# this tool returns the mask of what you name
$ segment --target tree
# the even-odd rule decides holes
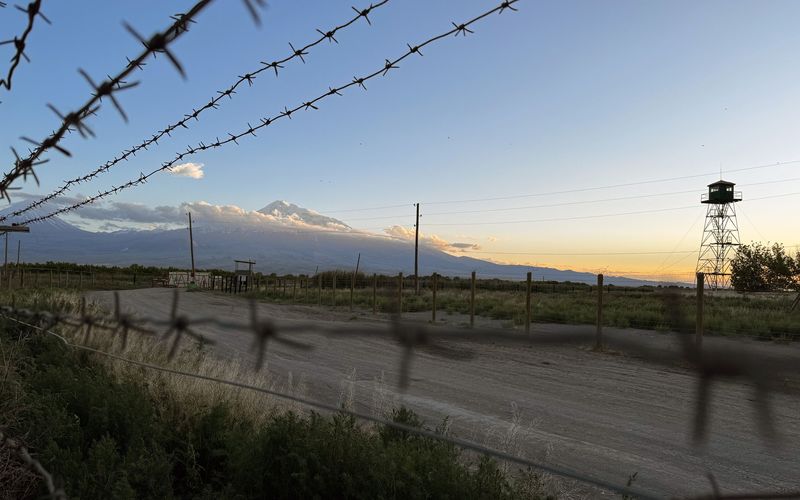
[[[746,292],[792,290],[798,290],[800,283],[800,252],[794,257],[788,255],[782,244],[776,243],[771,246],[767,246],[757,242],[750,245],[741,245],[732,263],[731,274],[731,285],[738,291]]]

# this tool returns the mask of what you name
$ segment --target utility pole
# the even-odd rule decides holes
[[[419,283],[418,268],[419,246],[419,203],[415,203],[416,211],[415,236],[415,261],[414,265],[415,285],[415,294],[419,296],[420,290]]]
[[[189,226],[190,245],[191,265],[191,279],[193,283],[195,279],[195,267],[193,247],[192,223],[191,212],[188,212]]]
[[[4,267],[3,269],[4,277],[8,279],[8,232],[31,232],[28,226],[20,225],[15,223],[10,226],[0,226],[0,233],[5,234],[4,255]],[[10,287],[10,278],[8,281]],[[18,254],[19,257],[19,251]]]

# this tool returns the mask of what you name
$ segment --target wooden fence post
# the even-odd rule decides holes
[[[318,274],[317,274],[318,294],[318,305],[321,306],[322,304],[322,276]]]
[[[373,291],[372,302],[373,314],[377,314],[377,274],[373,273]]]
[[[293,279],[293,290],[292,299],[295,303],[296,302],[297,292],[297,278]]]
[[[472,270],[471,277],[471,281],[470,304],[470,327],[472,328],[474,327],[475,305],[475,300],[476,278],[476,272]]]
[[[602,349],[602,324],[603,314],[602,316],[603,308],[603,274],[598,274],[597,279],[597,312],[596,335],[596,342],[595,349]]]
[[[432,323],[436,323],[437,300],[438,278],[438,274],[434,272],[432,276]]]
[[[528,272],[526,280],[526,320],[525,331],[528,336],[530,333],[531,323],[532,319],[531,300],[532,276],[532,272]]]
[[[82,277],[83,273],[81,272],[79,272],[79,279],[78,288],[81,289],[82,289]]]
[[[20,288],[24,288],[24,275],[25,269],[23,268],[21,269],[20,270]]]
[[[52,288],[53,288],[53,272],[51,269],[49,272],[49,287]]]
[[[403,274],[401,271],[398,275],[398,312],[397,310],[398,318],[402,314],[403,300]]]
[[[350,294],[349,309],[351,313],[353,311],[354,295],[354,291],[356,275],[355,272],[354,272],[351,278],[350,289]]]
[[[94,272],[92,272],[90,277],[91,281],[91,285],[93,289],[95,285],[95,277]]]
[[[337,286],[336,279],[336,273],[334,273],[332,279],[332,293],[333,299],[332,297],[333,306],[336,307],[336,290]]]
[[[704,330],[704,272],[697,272],[697,288],[696,325],[696,345],[701,347],[702,343]]]

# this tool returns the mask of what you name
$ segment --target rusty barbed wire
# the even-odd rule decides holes
[[[75,210],[122,191],[145,183],[153,176],[160,172],[167,171],[185,158],[206,150],[218,148],[233,143],[237,145],[239,139],[249,136],[283,118],[291,119],[293,113],[300,111],[318,110],[317,103],[334,95],[342,95],[341,92],[352,87],[358,87],[366,90],[365,83],[379,76],[386,76],[389,71],[398,68],[397,64],[415,54],[422,56],[421,49],[449,36],[465,35],[473,32],[467,28],[495,13],[502,13],[507,10],[517,10],[513,5],[521,0],[506,0],[493,8],[464,23],[452,23],[454,27],[421,43],[414,45],[407,44],[409,50],[393,60],[386,59],[382,66],[374,72],[361,77],[355,77],[349,83],[336,87],[329,87],[327,91],[316,97],[297,105],[291,109],[285,106],[283,111],[270,117],[260,119],[260,123],[254,126],[248,123],[246,128],[236,133],[228,133],[226,139],[217,138],[208,144],[201,142],[196,146],[190,146],[183,152],[179,153],[172,159],[146,174],[142,173],[138,177],[118,186],[114,186],[93,196],[43,215],[27,219],[21,224],[31,224],[44,221],[64,213]],[[360,12],[361,17],[368,15],[369,11],[365,9]],[[271,63],[268,67],[273,68],[277,71],[278,67]]]
[[[386,329],[351,324],[327,325],[309,321],[279,323],[271,319],[259,319],[256,301],[250,300],[249,322],[222,321],[216,318],[192,318],[178,313],[179,293],[175,290],[169,318],[164,319],[136,316],[124,313],[119,293],[114,293],[114,313],[110,316],[91,312],[84,298],[77,314],[21,309],[13,305],[0,307],[0,316],[56,336],[69,346],[147,368],[257,391],[297,402],[310,407],[337,412],[341,408],[279,392],[135,360],[89,346],[93,332],[111,332],[113,340],[120,336],[122,350],[127,345],[129,332],[141,333],[165,343],[168,349],[167,360],[174,359],[184,336],[203,344],[213,345],[214,341],[198,332],[195,327],[210,325],[239,332],[247,332],[253,337],[252,350],[255,357],[254,368],[259,371],[263,366],[270,340],[301,350],[309,350],[315,347],[286,335],[319,334],[339,338],[383,335],[402,346],[398,386],[404,391],[409,385],[412,359],[419,348],[434,356],[452,359],[464,359],[474,355],[475,351],[449,348],[446,341],[489,342],[504,345],[563,345],[592,344],[595,338],[593,333],[574,332],[553,334],[541,333],[528,337],[516,331],[488,329],[466,329],[402,322],[396,316]],[[693,434],[695,446],[708,434],[707,415],[711,395],[710,381],[719,378],[738,378],[752,383],[756,394],[753,402],[763,439],[775,443],[774,417],[769,408],[769,393],[781,391],[796,393],[786,383],[788,377],[798,375],[796,359],[767,359],[748,350],[746,346],[698,346],[686,335],[676,334],[679,349],[671,351],[649,347],[636,338],[606,339],[606,347],[657,364],[673,367],[677,365],[687,366],[699,375]],[[457,445],[463,448],[623,494],[644,498],[655,498],[651,494],[616,485],[573,471],[537,463],[467,441],[398,425],[390,421],[347,410],[343,411],[359,419],[390,426]],[[761,493],[721,495],[717,489],[713,495],[701,495],[693,498],[789,498],[800,493]],[[70,329],[74,337],[83,337],[83,344],[78,344],[51,330],[58,325]]]
[[[179,120],[165,127],[140,143],[124,151],[119,155],[89,173],[64,182],[62,186],[45,196],[16,211],[0,216],[0,221],[4,221],[10,217],[17,217],[44,204],[66,192],[74,185],[86,182],[106,172],[119,163],[127,160],[141,150],[146,150],[165,136],[171,137],[171,133],[179,128],[189,129],[188,125],[193,120],[198,121],[201,114],[205,111],[211,109],[217,109],[226,97],[232,99],[238,87],[246,83],[251,86],[258,75],[266,71],[273,70],[277,77],[284,64],[294,59],[299,59],[305,64],[304,56],[309,55],[308,51],[327,40],[332,43],[339,43],[336,36],[339,31],[347,28],[362,18],[369,22],[369,14],[388,3],[390,0],[383,0],[362,9],[354,9],[358,13],[346,22],[325,31],[318,29],[319,37],[306,45],[296,48],[290,43],[291,53],[286,57],[268,62],[262,61],[259,68],[240,75],[234,83],[223,90],[219,90],[208,102],[186,114]]]
[[[31,456],[27,448],[17,440],[9,437],[0,429],[0,446],[4,446],[15,452],[22,462],[31,469],[39,476],[41,477],[45,484],[49,494],[49,498],[56,500],[65,500],[68,498],[62,488],[56,487],[52,474],[48,472],[42,464]]]
[[[25,7],[15,5],[16,9],[27,15],[27,24],[21,35],[8,40],[0,41],[0,45],[13,44],[15,52],[10,61],[10,66],[5,77],[0,79],[0,87],[4,87],[10,91],[12,86],[12,82],[15,71],[23,59],[28,62],[31,62],[25,51],[26,45],[28,37],[32,31],[36,20],[39,17],[49,24],[53,24],[41,11],[41,6],[42,0],[34,0]],[[5,7],[6,3],[0,2],[0,7]]]
[[[195,17],[214,0],[200,0],[185,13],[171,16],[173,22],[167,29],[148,38],[144,37],[128,24],[124,23],[125,29],[144,46],[144,50],[134,59],[129,59],[125,68],[113,77],[109,77],[98,85],[84,70],[78,70],[93,89],[90,99],[76,110],[63,115],[52,103],[47,105],[61,120],[60,127],[44,140],[37,141],[22,135],[21,139],[35,146],[24,159],[12,148],[15,159],[13,168],[5,174],[0,182],[0,196],[10,201],[9,190],[13,182],[20,178],[26,180],[29,175],[38,183],[38,178],[35,172],[35,168],[47,162],[42,156],[46,152],[53,149],[66,156],[71,156],[70,152],[58,144],[68,131],[77,130],[82,137],[92,137],[95,133],[83,122],[98,111],[103,98],[108,98],[126,122],[127,116],[115,96],[118,92],[135,87],[139,82],[127,82],[125,79],[138,69],[142,69],[147,58],[161,54],[165,55],[178,72],[185,78],[185,71],[179,61],[169,49],[170,44],[187,32]],[[253,1],[261,5],[261,0],[243,0],[251,11]]]

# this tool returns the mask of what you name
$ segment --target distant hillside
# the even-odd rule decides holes
[[[353,269],[359,252],[361,256],[361,269],[368,273],[413,273],[413,242],[353,230],[343,222],[286,202],[278,201],[248,215],[229,216],[223,222],[199,219],[194,228],[196,266],[207,268],[233,268],[233,259],[251,259],[257,261],[256,270],[267,273],[313,273],[317,266],[320,270]],[[189,266],[188,229],[91,232],[80,229],[62,220],[54,221],[33,226],[30,233],[23,236],[23,260],[27,262],[64,261],[105,265],[120,265]],[[527,272],[532,271],[535,279],[592,283],[597,282],[595,274],[548,268],[498,264],[466,256],[455,256],[429,246],[420,246],[420,274],[427,275],[435,272],[450,276],[467,276],[474,270],[482,278],[524,279]],[[656,283],[616,276],[606,276],[606,284],[636,286]]]

